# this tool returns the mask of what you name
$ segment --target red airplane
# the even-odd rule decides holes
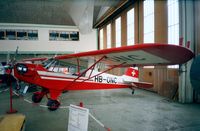
[[[182,64],[188,61],[194,57],[194,53],[187,48],[180,46],[166,44],[152,43],[147,44],[140,44],[129,46],[93,51],[71,54],[55,56],[55,57],[49,59],[45,58],[38,58],[28,59],[22,62],[19,62],[14,65],[14,76],[18,79],[22,81],[42,87],[42,91],[34,93],[32,97],[33,102],[37,103],[41,101],[44,95],[51,94],[47,104],[49,110],[55,110],[59,107],[60,103],[58,100],[58,98],[63,91],[74,90],[91,90],[108,89],[125,88],[142,87],[147,88],[152,87],[152,84],[143,82],[121,80],[121,81],[116,82],[113,79],[109,80],[111,82],[104,82],[97,80],[103,74],[115,68],[128,67],[156,65],[167,65]],[[103,71],[94,73],[96,68],[102,62],[106,68]],[[64,69],[66,69],[66,64],[68,68],[69,67],[76,67],[76,70],[65,73]],[[127,71],[126,76],[136,75],[134,72]],[[34,64],[34,61],[43,61],[39,64]],[[27,63],[27,61],[31,61],[33,63]],[[130,70],[131,68],[127,69]],[[70,68],[67,69],[70,70]]]

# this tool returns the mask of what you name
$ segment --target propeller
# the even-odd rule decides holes
[[[19,47],[17,46],[14,56],[11,60],[9,64],[11,65],[11,68],[12,70],[16,62],[16,58],[18,54],[18,51]]]
[[[12,79],[16,79],[12,76],[12,71],[16,62],[16,58],[18,53],[18,45],[14,56],[9,62],[7,65],[7,70],[5,67],[6,72],[8,76],[7,78],[8,80],[8,84],[10,84],[10,107],[9,111],[6,112],[9,114],[15,113],[18,111],[14,109],[13,110],[12,97],[13,94],[12,89]],[[21,89],[20,88],[19,83],[18,85],[18,81],[16,81],[17,85],[17,90]]]
[[[13,69],[16,62],[16,58],[18,54],[18,51],[19,47],[17,46],[15,53],[13,58],[9,60],[7,60],[7,64],[4,66],[5,70],[12,69]],[[10,57],[10,54],[9,53],[7,59],[11,58]]]
[[[7,78],[7,84],[10,85],[14,80],[18,81],[13,77],[12,73],[12,69],[13,71],[14,66],[16,63],[16,58],[18,54],[18,51],[19,47],[17,46],[14,56],[15,57],[12,57],[4,67],[5,70],[8,77]],[[19,87],[19,85],[17,81],[17,90]]]

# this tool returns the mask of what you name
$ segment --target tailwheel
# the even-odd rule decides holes
[[[132,96],[135,92],[135,89],[133,88],[131,88],[132,92]]]
[[[135,91],[134,87],[129,87],[132,91],[132,96],[135,92]]]
[[[50,111],[54,111],[54,110],[58,109],[59,105],[60,107],[60,102],[56,100],[49,99],[47,104],[48,108]]]
[[[135,90],[133,88],[132,92],[132,96],[134,94]]]
[[[32,97],[32,101],[35,103],[37,103],[41,102],[42,98],[43,98],[44,94],[40,92],[35,92]]]

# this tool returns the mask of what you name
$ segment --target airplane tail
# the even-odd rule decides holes
[[[124,82],[138,82],[139,80],[139,72],[138,67],[129,67],[126,71],[124,75],[123,74],[124,80]]]
[[[124,75],[123,76],[123,81],[126,83],[131,83],[134,85],[132,86],[143,88],[152,88],[153,86],[153,84],[152,83],[144,82],[140,82],[139,79],[139,72],[138,67],[129,67],[126,71]]]

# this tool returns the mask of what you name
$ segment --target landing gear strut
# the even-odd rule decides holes
[[[42,91],[40,92],[35,92],[32,97],[32,101],[35,103],[37,103],[41,102],[42,99],[44,95],[45,95],[49,92],[48,91],[47,89],[42,89]]]
[[[133,89],[137,86],[136,85],[132,83],[132,85],[133,86],[129,87],[132,91],[132,96],[135,92],[135,89]]]
[[[56,100],[49,99],[47,104],[48,108],[50,111],[54,111],[54,110],[58,109],[59,105],[60,107],[60,102]]]
[[[40,92],[35,92],[32,96],[32,100],[34,103],[38,103],[41,102],[42,99],[44,95]]]
[[[132,89],[132,96],[134,94],[135,90],[136,89]]]

